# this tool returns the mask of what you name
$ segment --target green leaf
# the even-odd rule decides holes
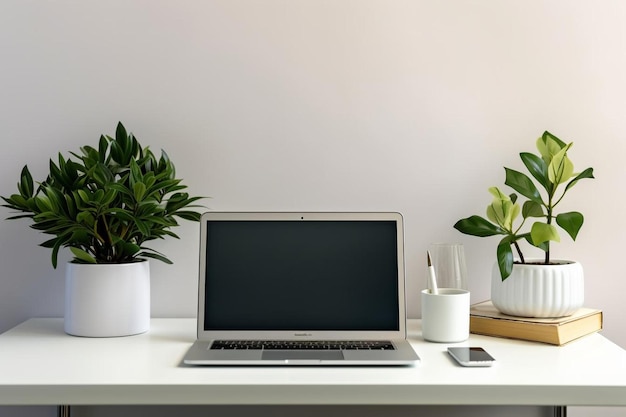
[[[116,190],[109,187],[107,187],[107,190],[101,200],[101,204],[104,206],[110,206],[113,202],[117,196],[117,192]]]
[[[529,200],[524,203],[522,210],[522,215],[524,219],[531,217],[544,217],[545,215],[543,211],[542,205],[539,204],[534,201]]]
[[[584,218],[582,214],[578,212],[569,212],[567,213],[562,213],[556,216],[556,220],[557,224],[567,232],[573,240],[576,240],[577,235],[583,224]]]
[[[150,189],[155,183],[156,182],[156,178],[153,172],[148,172],[143,176],[143,180],[142,181],[146,184],[146,188]]]
[[[51,211],[52,211],[52,206],[48,197],[44,195],[39,195],[34,198],[36,204],[40,212]]]
[[[21,180],[18,184],[18,189],[22,197],[27,198],[32,198],[34,191],[34,186],[32,176],[27,166],[25,165],[22,170],[20,176]]]
[[[139,202],[144,198],[146,191],[146,185],[142,182],[138,182],[134,184],[133,190],[135,199]]]
[[[96,259],[87,252],[79,248],[71,246],[69,249],[75,257],[77,259],[85,263],[90,263],[94,264],[97,263]]]
[[[131,185],[135,183],[136,182],[141,182],[143,178],[140,167],[139,166],[136,161],[132,160],[130,162],[131,175],[130,177],[131,181]]]
[[[6,218],[6,220],[13,220],[27,218],[33,218],[33,215],[31,214],[21,214],[19,215],[11,216]]]
[[[101,204],[102,201],[104,196],[104,190],[100,189],[97,189],[93,194],[93,198],[92,196],[93,201],[99,204]]]
[[[51,260],[53,268],[56,269],[56,268],[58,264],[58,253],[62,244],[62,240],[58,238],[52,248],[51,256]]]
[[[107,163],[106,159],[107,151],[109,147],[109,142],[105,136],[101,134],[100,138],[99,143],[98,153],[99,151],[99,161],[106,164]]]
[[[585,178],[594,179],[593,172],[593,168],[587,168],[568,183],[565,189],[564,193],[566,192],[572,187],[580,180]]]
[[[58,240],[58,237],[55,237],[55,238],[42,242],[42,243],[38,245],[45,248],[53,248]]]
[[[58,261],[58,252],[63,245],[70,239],[70,233],[62,233],[57,236],[56,240],[52,246],[51,261],[54,269],[56,269]],[[49,241],[43,243],[48,244],[51,242]]]
[[[91,199],[89,194],[84,190],[83,189],[79,189],[78,191],[77,189],[77,193],[80,198],[82,202],[86,203],[90,203]]]
[[[166,194],[170,188],[176,186],[181,180],[169,180],[171,179],[164,180],[160,180],[156,180],[154,184],[149,186],[148,192],[150,195],[159,193]]]
[[[49,167],[50,173],[49,175],[52,180],[57,182],[62,185],[65,184],[65,181],[61,170],[50,158],[49,163]],[[61,154],[60,153],[58,157],[59,159],[59,163],[61,167],[64,165],[64,160]]]
[[[107,139],[111,140],[110,141],[110,145],[109,149],[110,151],[110,155],[113,161],[121,165],[124,165],[123,158],[124,158],[123,151],[118,142],[115,141],[111,138],[107,136]]]
[[[144,257],[149,258],[156,259],[163,262],[167,264],[173,264],[173,262],[166,257],[157,253],[146,252],[142,252],[137,255],[139,257]]]
[[[86,163],[89,167],[94,165],[99,162],[99,157],[98,152],[91,146],[87,145],[80,148],[83,155],[82,157],[74,153],[71,154],[82,159],[84,163]],[[61,168],[63,168],[63,164],[61,164]]]
[[[165,230],[160,230],[160,235],[159,237],[163,238],[161,235],[165,236],[169,236],[176,239],[180,239],[180,237],[176,234],[173,232],[169,230],[167,230],[163,229]]]
[[[108,167],[102,163],[98,162],[90,171],[90,175],[96,182],[100,187],[103,187],[110,183],[114,181],[114,175]]]
[[[500,191],[497,187],[492,187],[488,190],[494,197],[491,204],[487,208],[487,212],[486,212],[488,219],[497,224],[505,230],[508,231],[512,231],[512,226],[513,222],[519,214],[520,208],[518,204],[514,204],[513,200],[508,196]],[[516,194],[512,194],[513,198],[517,198]]]
[[[157,171],[162,173],[167,174],[168,177],[173,179],[175,177],[175,173],[174,166],[166,152],[162,150],[161,152],[161,156],[159,160],[158,167]]]
[[[509,186],[527,198],[540,204],[543,204],[540,194],[536,187],[530,178],[524,174],[518,171],[513,170],[505,167],[506,177],[505,184]]]
[[[572,144],[569,144],[554,156],[548,167],[548,177],[551,183],[556,185],[564,183],[572,177],[574,172],[574,168],[573,164],[566,154]]]
[[[464,219],[459,220],[453,227],[462,233],[475,236],[482,237],[497,235],[508,234],[505,230],[498,226],[479,216],[474,215]]]
[[[75,218],[78,210],[77,205],[74,200],[74,194],[65,194],[64,197],[65,197],[66,205],[68,212],[68,217],[71,219]]]
[[[173,221],[171,216],[163,216],[165,217],[159,216],[154,216],[150,219],[157,225],[168,227],[175,226],[177,223]]]
[[[127,210],[122,208],[113,208],[106,210],[104,214],[110,214],[114,216],[115,218],[119,218],[120,220],[132,223],[135,221],[135,218],[130,211]]]
[[[62,207],[64,203],[65,199],[61,193],[56,189],[50,186],[46,186],[44,189],[44,194],[48,197],[50,204],[52,208],[55,212],[63,212]]]
[[[509,277],[512,272],[514,260],[511,245],[512,241],[508,237],[501,240],[497,248],[497,260],[500,273],[502,281]]]
[[[553,158],[560,150],[566,146],[566,144],[548,131],[545,131],[542,136],[537,140],[536,145],[542,157],[546,164],[550,164]]]
[[[28,209],[28,202],[26,198],[19,194],[13,194],[8,198],[2,197],[4,201],[8,203],[7,207],[18,210],[23,211],[27,211]]]
[[[201,213],[190,211],[179,211],[175,213],[175,215],[183,219],[191,221],[199,221],[201,217]]]
[[[90,228],[94,228],[93,227],[95,223],[95,218],[92,213],[91,213],[87,211],[82,211],[76,216],[76,220],[77,222]]]
[[[148,226],[144,221],[137,219],[135,219],[135,225],[141,233],[141,234],[145,236],[149,236],[150,234],[150,230]]]
[[[126,195],[132,197],[133,193],[129,188],[124,185],[120,183],[112,183],[107,185],[107,188]]]
[[[115,139],[118,144],[119,144],[120,148],[127,157],[130,152],[130,145],[127,131],[121,122],[118,122]],[[124,164],[128,163],[128,160],[125,160]]]
[[[67,241],[73,241],[71,242],[79,243],[86,247],[90,246],[92,243],[93,234],[88,230],[84,228],[75,228],[72,233],[71,238]]]
[[[566,143],[548,131],[545,131],[542,136],[543,139],[547,141],[549,140],[554,142],[557,143],[560,148],[566,147]]]
[[[134,257],[141,249],[142,248],[138,245],[130,242],[125,242],[122,246],[123,253],[131,257]]]
[[[553,225],[539,222],[536,222],[532,225],[530,234],[533,245],[537,246],[545,242],[551,241],[560,242],[560,237],[557,230]]]
[[[139,158],[139,159],[143,158],[143,154],[144,152],[135,136],[134,136],[131,132],[129,136],[130,144],[130,156],[136,159]],[[145,149],[148,150],[147,146]]]
[[[536,155],[531,153],[520,153],[520,157],[528,170],[531,174],[544,188],[544,189],[549,190],[550,186],[548,175],[548,167],[544,160]]]

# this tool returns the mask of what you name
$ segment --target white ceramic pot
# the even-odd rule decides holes
[[[146,332],[150,325],[150,280],[149,261],[145,261],[122,264],[86,264],[70,263],[66,264],[65,315],[65,331],[69,334],[77,336],[94,337],[107,337],[126,336]]]
[[[530,317],[562,317],[571,315],[584,304],[584,278],[582,265],[578,262],[555,260],[552,265],[530,264],[515,264],[512,273],[506,280],[502,281],[497,263],[493,267],[492,275],[491,296],[494,306],[502,313],[515,316]]]

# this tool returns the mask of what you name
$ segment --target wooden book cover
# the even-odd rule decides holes
[[[490,301],[471,305],[470,314],[470,332],[477,334],[534,341],[558,345],[562,345],[578,338],[601,330],[603,326],[603,316],[600,310],[588,308],[581,308],[571,316],[560,318],[525,318],[506,315],[499,312]]]

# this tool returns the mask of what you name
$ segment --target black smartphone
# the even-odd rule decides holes
[[[463,366],[474,367],[485,367],[490,366],[494,363],[495,359],[481,347],[449,347],[448,352],[457,362]]]

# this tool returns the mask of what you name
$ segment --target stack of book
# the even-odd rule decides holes
[[[601,330],[603,325],[603,316],[600,310],[588,308],[581,308],[571,316],[560,318],[530,318],[510,316],[499,312],[490,301],[471,305],[470,312],[470,333],[541,342],[556,345],[562,345],[578,338]]]

